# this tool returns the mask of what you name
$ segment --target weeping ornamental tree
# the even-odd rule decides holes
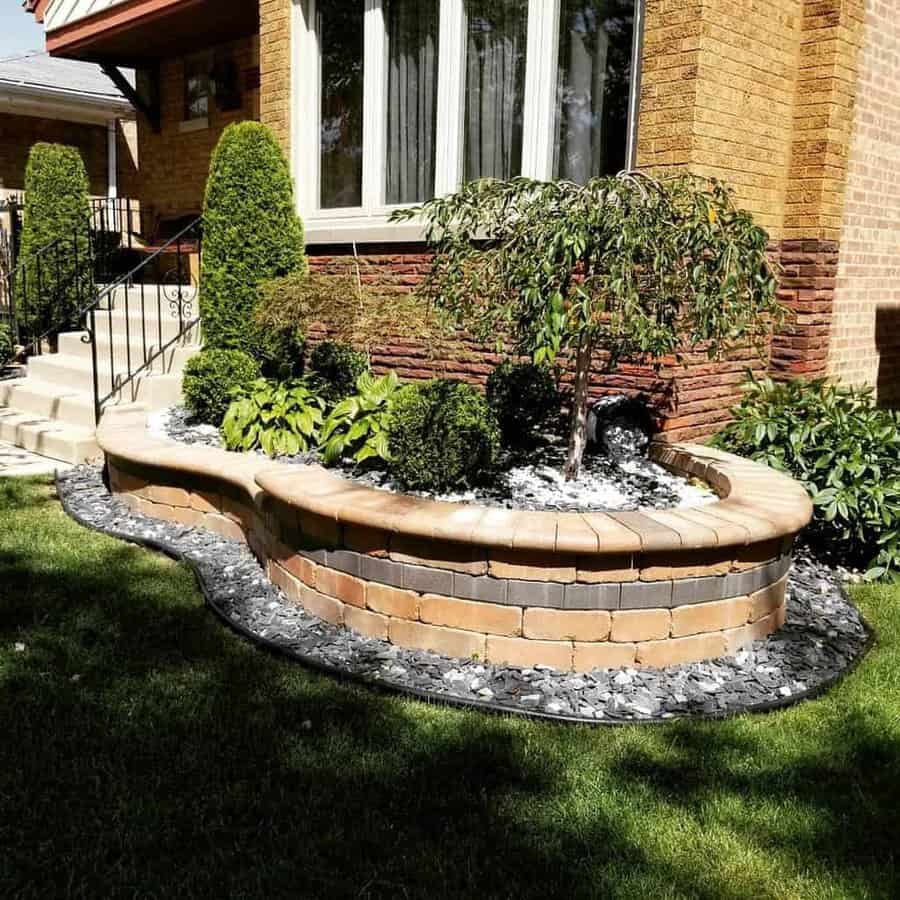
[[[518,351],[532,355],[536,363],[553,363],[562,352],[574,358],[575,376],[566,478],[577,478],[586,446],[589,378],[598,354],[601,373],[613,372],[624,359],[660,365],[664,357],[681,361],[688,351],[701,349],[714,359],[736,345],[754,344],[762,351],[780,309],[775,300],[776,277],[765,252],[769,236],[745,211],[734,208],[729,191],[721,183],[684,176],[658,181],[636,172],[594,179],[584,186],[565,181],[545,183],[522,178],[506,181],[484,180],[466,185],[459,193],[394,213],[395,221],[421,216],[436,254],[420,292],[453,322],[483,341],[513,340]]]
[[[204,205],[204,226],[200,301],[205,345],[210,348],[243,350],[253,355],[259,352],[265,337],[254,323],[253,314],[261,284],[270,279],[306,269],[303,226],[295,210],[292,182],[287,161],[272,131],[258,122],[247,121],[227,126],[212,155]]]

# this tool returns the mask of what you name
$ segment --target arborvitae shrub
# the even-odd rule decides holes
[[[218,349],[239,349],[254,354],[259,352],[262,339],[253,315],[261,283],[268,279],[306,269],[302,223],[295,211],[292,182],[287,161],[273,133],[261,123],[245,121],[231,125],[224,131],[212,156],[204,206],[204,230],[200,305],[206,346]]]
[[[552,373],[547,367],[526,363],[517,364],[508,360],[498,365],[491,373],[486,382],[486,399],[496,415],[505,444],[512,446],[528,445],[534,438],[536,432],[554,416],[559,416],[561,409],[561,400]]]
[[[36,142],[31,148],[25,174],[25,206],[19,258],[24,265],[24,275],[17,276],[14,286],[23,342],[36,338],[47,331],[60,332],[77,327],[77,312],[91,301],[94,287],[92,269],[89,263],[89,184],[83,160],[75,147]]]
[[[220,427],[233,397],[233,390],[244,386],[260,377],[260,366],[254,359],[242,351],[207,349],[191,358],[185,367],[183,381],[183,394],[186,406],[197,420]]]
[[[14,350],[12,332],[9,326],[6,322],[0,322],[0,371],[13,360]]]
[[[330,403],[335,403],[356,392],[356,384],[358,377],[369,370],[369,361],[367,355],[344,343],[325,341],[316,346],[311,355],[309,365],[320,396]]]
[[[409,489],[442,491],[480,482],[490,475],[496,461],[500,445],[499,429],[492,411],[482,396],[468,384],[444,379],[435,380],[402,388],[392,405],[388,444],[392,473]]]

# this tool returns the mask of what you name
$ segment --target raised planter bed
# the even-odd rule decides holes
[[[640,512],[591,513],[514,511],[407,497],[356,484],[317,467],[287,466],[252,455],[240,456],[213,448],[182,445],[148,436],[143,412],[110,410],[97,433],[107,458],[111,489],[141,513],[246,540],[286,596],[320,618],[405,647],[522,666],[544,665],[578,671],[627,666],[661,666],[725,656],[778,629],[785,619],[785,587],[794,536],[810,519],[812,508],[805,490],[792,479],[752,462],[699,445],[653,445],[652,457],[673,471],[706,480],[721,499],[701,508]]]

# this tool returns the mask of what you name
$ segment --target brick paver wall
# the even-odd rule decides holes
[[[103,196],[107,194],[107,126],[66,122],[54,119],[6,114],[0,116],[0,185],[6,192],[23,190],[26,165],[30,149],[37,142],[61,143],[77,148],[84,162],[88,175],[91,193]]]
[[[829,373],[851,383],[876,385],[880,401],[890,405],[900,405],[900,14],[895,3],[884,0],[867,0],[865,38],[859,62],[859,84],[854,115],[854,135],[849,157],[847,193],[840,231],[840,254],[836,277]]]

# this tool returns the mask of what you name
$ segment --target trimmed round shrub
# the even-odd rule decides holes
[[[31,147],[25,174],[25,205],[20,250],[20,262],[25,268],[24,277],[17,279],[17,312],[24,342],[51,331],[56,333],[76,327],[79,307],[89,302],[94,288],[91,266],[83,264],[89,259],[89,225],[90,221],[89,182],[82,158],[75,147],[38,142]],[[48,246],[58,241],[59,252]]]
[[[310,356],[309,366],[318,387],[320,395],[329,403],[335,403],[356,392],[356,383],[359,376],[369,370],[368,356],[347,344],[329,341],[325,341],[317,345]]]
[[[254,359],[242,351],[207,349],[190,359],[185,368],[183,380],[183,394],[186,405],[196,419],[205,423],[220,426],[233,398],[232,393],[235,388],[239,388],[260,377],[260,366]]]
[[[515,363],[506,360],[492,371],[486,382],[486,398],[496,417],[505,443],[512,446],[528,444],[534,437],[536,432],[554,417],[560,415],[561,401],[553,376],[548,368],[530,363]]]
[[[204,225],[200,303],[206,346],[215,349],[240,349],[255,355],[260,350],[261,334],[253,315],[261,283],[268,279],[306,269],[302,223],[295,211],[292,183],[288,163],[272,131],[258,122],[245,121],[227,126],[212,155],[204,205]]]
[[[304,369],[306,341],[302,332],[297,328],[288,326],[281,328],[264,330],[257,355],[264,378],[281,382],[302,377]]]
[[[405,386],[394,399],[389,427],[389,451],[391,459],[391,470],[395,477],[409,489],[441,491],[477,483],[485,478],[493,469],[500,447],[499,429],[493,413],[483,397],[468,384],[444,379],[437,379],[428,382]]]
[[[13,360],[15,348],[14,347],[11,329],[5,322],[0,322],[0,371]]]

